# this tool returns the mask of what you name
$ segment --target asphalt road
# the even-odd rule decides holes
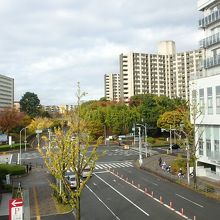
[[[220,219],[220,203],[187,189],[151,174],[134,166],[134,162],[138,159],[138,152],[131,150],[124,150],[118,146],[101,147],[97,150],[101,152],[105,150],[105,156],[101,157],[97,163],[96,168],[92,177],[85,188],[82,194],[81,207],[82,220],[117,219],[123,220],[160,219],[166,220],[179,219],[184,219],[179,212],[183,211],[183,214],[187,216],[189,219],[204,220],[210,219],[211,220]],[[72,219],[74,214],[70,213],[65,215],[54,215],[46,217],[42,217],[42,219],[53,219],[57,220],[62,219]],[[23,157],[26,162],[33,158],[40,163],[42,160],[36,152],[24,154]],[[172,201],[172,207],[176,210],[171,210],[168,206]],[[144,191],[146,187],[149,194],[147,195]],[[161,197],[162,202],[159,201]]]

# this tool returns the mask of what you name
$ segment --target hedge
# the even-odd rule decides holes
[[[9,174],[12,175],[17,175],[24,174],[26,170],[24,166],[20,165],[3,164],[0,164],[0,178],[5,178],[5,175]]]
[[[16,144],[12,144],[12,148],[10,145],[0,145],[0,152],[13,150],[18,149],[20,149],[20,144],[18,143]],[[25,144],[23,142],[21,145],[21,148],[25,148]],[[28,149],[29,145],[29,144],[27,144],[26,146]]]

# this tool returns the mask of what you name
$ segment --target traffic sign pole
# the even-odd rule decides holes
[[[9,220],[23,220],[23,200],[22,198],[18,198],[16,199],[10,199],[9,202]]]

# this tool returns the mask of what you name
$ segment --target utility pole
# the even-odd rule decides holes
[[[189,186],[190,184],[190,168],[189,164],[190,160],[189,147],[189,141],[187,136],[186,138],[186,145],[187,159],[187,182]]]
[[[170,124],[170,152],[172,155],[172,129]]]
[[[138,127],[139,133],[139,165],[141,166],[143,162],[142,157],[142,149],[141,136],[141,127]]]

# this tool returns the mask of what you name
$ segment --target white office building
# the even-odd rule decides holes
[[[117,101],[117,103],[120,99],[120,78],[119,74],[113,73],[109,74],[105,74],[104,77],[105,92],[105,96],[107,100],[112,101]]]
[[[11,107],[12,108],[14,104],[14,79],[0,74],[0,109],[5,108]]]
[[[198,0],[198,10],[203,12],[203,17],[199,21],[199,26],[204,33],[204,38],[200,42],[200,47],[205,49],[203,64],[203,70],[201,75],[198,74],[196,78],[192,79],[191,83],[192,97],[199,105],[200,109],[200,115],[196,121],[196,140],[198,140],[197,161],[197,176],[204,176],[218,180],[220,180],[220,148],[219,144],[220,140],[220,0]]]
[[[159,96],[164,95],[173,98],[180,97],[184,99],[189,100],[189,85],[190,75],[201,74],[200,62],[201,62],[203,55],[203,49],[195,50],[178,53],[176,51],[175,42],[171,41],[161,41],[158,46],[158,53],[156,54],[135,53],[131,52],[127,54],[120,54],[120,88],[121,100],[127,103],[129,102],[130,97],[139,94],[144,94],[149,93],[154,94]]]

